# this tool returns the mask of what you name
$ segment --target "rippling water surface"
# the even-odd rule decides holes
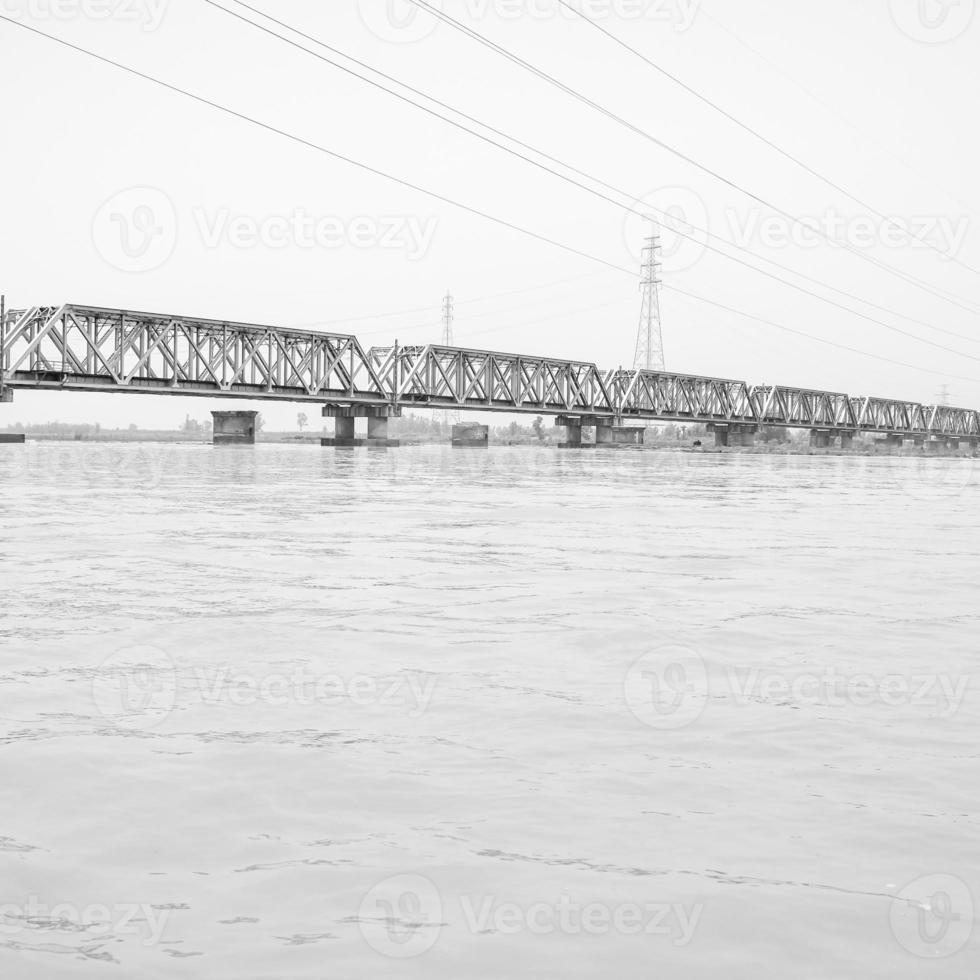
[[[300,978],[356,977],[977,977],[980,928],[971,929],[977,889],[980,692],[971,677],[977,662],[980,483],[972,462],[530,449],[338,451],[308,447],[30,444],[0,448],[0,976],[16,978],[103,977]]]

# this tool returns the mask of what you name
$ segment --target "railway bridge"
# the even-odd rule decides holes
[[[368,444],[387,441],[388,420],[408,408],[548,414],[567,429],[569,446],[580,445],[583,426],[596,426],[596,444],[642,441],[642,428],[635,423],[657,421],[708,424],[718,445],[750,445],[760,430],[770,427],[807,428],[815,446],[828,446],[835,437],[846,448],[857,432],[876,433],[897,446],[910,438],[934,448],[958,447],[964,441],[974,449],[980,436],[980,411],[816,390],[648,370],[601,370],[595,363],[431,344],[365,348],[354,335],[299,330],[236,322],[66,304],[9,311],[0,320],[0,400],[9,401],[16,390],[137,393],[317,403],[336,426],[335,445],[353,441],[355,417],[368,418]]]

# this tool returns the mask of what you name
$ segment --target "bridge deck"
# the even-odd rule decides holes
[[[0,349],[0,377],[5,388],[159,394],[254,399],[591,416],[609,419],[743,424],[966,438],[980,437],[980,413],[973,410],[780,386],[750,386],[743,381],[661,372],[624,370],[602,371],[593,363],[436,345],[364,349],[355,336],[68,304],[9,312]]]

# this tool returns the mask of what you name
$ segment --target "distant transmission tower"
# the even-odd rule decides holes
[[[448,290],[443,300],[442,313],[442,327],[441,346],[454,347],[453,328],[454,303],[451,292]],[[435,418],[441,422],[446,428],[460,423],[462,417],[458,411],[444,410],[435,413]]]
[[[452,294],[448,290],[443,300],[442,315],[443,329],[441,342],[443,346],[454,346],[453,335],[453,315],[454,307]]]
[[[635,351],[634,369],[665,370],[662,336],[659,293],[660,279],[660,263],[658,253],[661,249],[659,232],[655,224],[652,235],[647,238],[643,251],[641,287],[642,298],[641,315]]]
[[[950,402],[949,389],[949,385],[944,384],[940,386],[940,390],[937,397],[937,405],[944,406],[949,406]]]

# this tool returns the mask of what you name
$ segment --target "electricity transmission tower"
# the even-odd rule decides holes
[[[937,397],[937,405],[941,406],[948,407],[950,403],[949,386],[947,383],[940,386],[940,390]]]
[[[443,346],[454,346],[453,339],[453,313],[454,311],[453,298],[451,294],[448,290],[443,300],[442,315],[443,330],[441,342]]]
[[[453,329],[454,307],[452,293],[448,290],[443,300],[442,313],[442,328],[441,345],[447,347],[454,347]],[[447,410],[435,413],[435,417],[446,427],[461,423],[461,416],[459,412]]]
[[[661,267],[658,255],[661,247],[659,233],[655,224],[652,235],[646,239],[643,254],[640,286],[642,295],[641,314],[634,359],[634,369],[665,370],[662,336],[659,291],[661,281],[659,277]]]

